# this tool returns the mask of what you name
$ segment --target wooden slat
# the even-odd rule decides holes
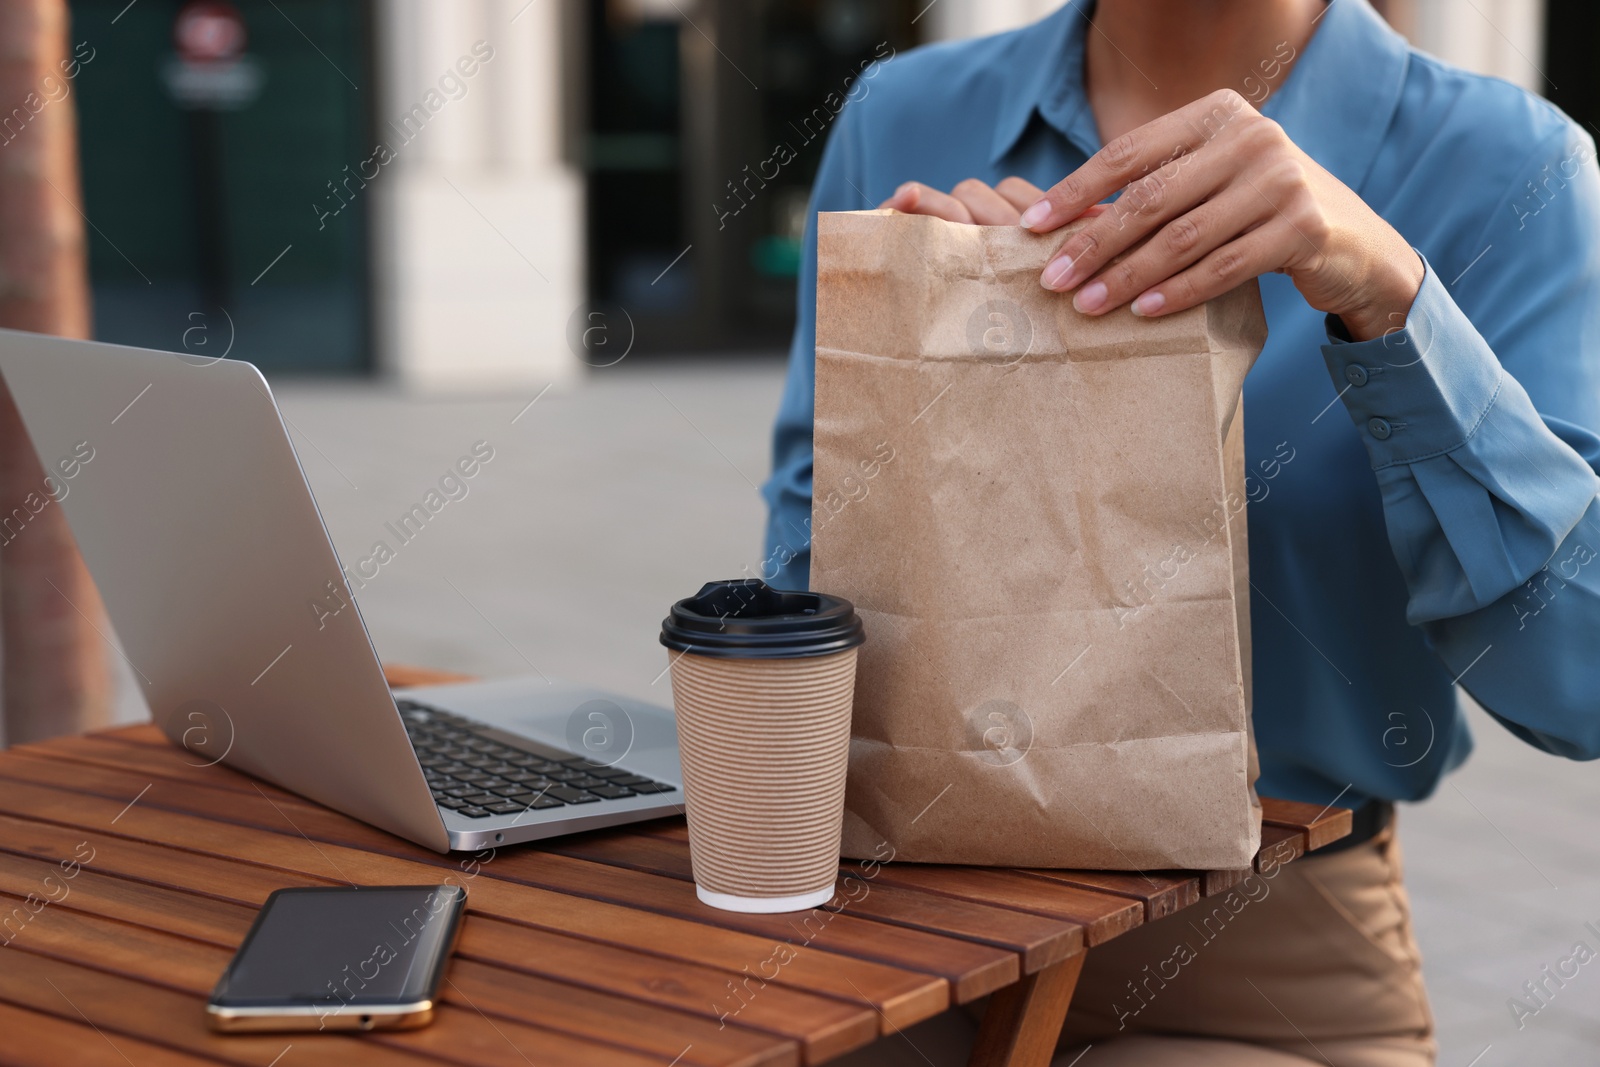
[[[1263,825],[1261,835],[1261,846],[1255,861],[1255,870],[1265,873],[1271,873],[1275,867],[1279,867],[1304,855],[1306,835],[1298,829],[1273,825]]]
[[[198,760],[197,756],[164,741],[159,745],[98,735],[49,739],[15,749],[7,754],[19,757],[49,758],[71,763],[84,763],[161,778],[258,795],[264,794],[276,800],[292,800],[304,804],[304,799],[276,786],[225,767]]]
[[[467,881],[473,909],[515,922],[734,971],[756,967],[784,949],[793,954],[773,982],[858,1003],[863,1000],[886,1019],[884,1026],[908,1026],[942,1010],[949,1002],[949,984],[938,977],[819,950],[816,946],[785,946],[775,940],[510,882],[487,872]],[[142,801],[130,808],[115,800],[0,778],[0,813],[73,827],[114,828],[117,835],[226,858],[244,854],[255,864],[325,879],[354,879],[366,884],[417,884],[450,877],[463,881],[453,859],[432,856],[426,861],[387,856],[165,810]],[[0,774],[8,767],[0,757]]]
[[[950,871],[949,877],[926,873],[915,874],[910,882],[897,876],[886,884],[902,884],[982,903],[996,904],[1074,921],[1086,927],[1086,945],[1095,945],[1126,931],[1138,922],[1166,916],[1198,900],[1200,891],[1199,875],[1188,872],[1155,872],[1145,875],[1122,872],[1054,870],[1003,871],[987,868],[896,863],[878,865],[881,870],[893,869],[897,873]],[[687,842],[687,827],[680,818],[641,825],[639,831],[670,840]],[[983,878],[969,879],[963,873],[1007,878],[1014,887],[1012,896],[983,897],[972,883],[983,884]],[[1047,895],[1025,881],[1033,877],[1072,887],[1075,892],[1050,891]],[[1128,912],[1126,900],[1139,902],[1139,914]]]
[[[616,1039],[615,1020],[620,1014],[649,1025],[628,1035],[649,1039],[636,1050],[673,1057],[691,1042],[700,1050],[685,1063],[787,1064],[799,1061],[788,1042],[778,1042],[722,1024],[712,1017],[698,1018],[528,975],[513,974],[484,962],[473,962],[454,977],[472,1001],[509,998],[513,1008],[501,1015],[605,1043]],[[51,907],[135,924],[128,940],[135,951],[149,950],[138,927],[178,934],[231,951],[243,940],[256,910],[128,881],[85,867],[64,883],[56,863],[0,854],[0,890],[21,897],[40,888],[44,876],[55,874],[57,887],[64,885],[67,894]],[[461,960],[482,956],[499,957],[509,941],[511,947],[548,953],[549,943],[528,944],[519,934],[535,933],[484,917],[476,917],[465,926]],[[44,926],[42,945],[30,922],[17,930],[17,939],[30,946],[48,947],[54,927]],[[721,982],[701,983],[704,997],[693,1006],[701,1016],[717,995],[725,995],[725,973]],[[859,1045],[876,1035],[868,1019],[866,1023],[838,1036]],[[796,994],[776,989],[767,999],[775,1009],[795,1007]],[[604,947],[578,942],[582,954],[591,960]],[[680,982],[683,963],[659,969]],[[649,968],[652,958],[628,953],[629,961]],[[808,998],[840,1010],[845,1006],[819,998]]]
[[[1015,980],[1021,972],[1017,954],[998,947],[960,941],[845,914],[823,912],[804,918],[719,912],[700,903],[689,886],[673,879],[530,850],[508,850],[499,857],[495,874],[561,892],[628,905],[699,922],[789,940],[942,977],[948,981],[959,1003],[984,995]],[[139,806],[212,817],[276,832],[299,832],[318,842],[331,842],[429,863],[440,863],[440,858],[401,839],[331,811],[303,802],[293,804],[163,779],[152,785],[139,775],[100,766],[80,765],[70,777],[76,788],[111,799],[136,796],[144,789]],[[0,763],[0,777],[42,784],[58,782],[62,774],[55,761],[27,757],[25,753]]]
[[[886,864],[879,869],[905,875],[909,872],[951,872],[948,876],[924,873],[911,875],[921,888],[1014,907],[1051,906],[1052,898],[1042,899],[1038,889],[1016,888],[1028,905],[1013,897],[984,895],[986,878],[1011,879],[1011,883],[1040,874],[1049,875],[1052,881],[1069,880],[1082,875],[1086,886],[1091,886],[1104,875],[1108,883],[1126,886],[1120,879],[1128,877],[1125,872],[1030,871],[1026,873],[985,868],[911,864]],[[1057,910],[1042,912],[1075,919],[1089,928],[1086,944],[1092,946],[1119,935],[1144,918],[1144,914],[1130,916],[1126,909],[1104,900],[1108,890],[1073,886],[1078,892],[1098,899],[1098,903],[1087,903],[1082,895],[1051,893]],[[1192,903],[1195,886],[1187,885],[1193,878],[1202,896],[1223,892],[1239,884],[1251,870],[1238,871],[1153,873],[1149,876],[1174,896],[1160,907],[1167,909],[1186,899]],[[680,818],[641,824],[636,831],[673,840],[687,841],[687,829]],[[1171,878],[1176,886],[1164,884],[1162,878]],[[1096,929],[1091,919],[1097,917],[1101,925]],[[906,884],[905,879],[895,878],[893,883]],[[1084,906],[1084,911],[1061,910]],[[1143,883],[1138,874],[1130,876]]]
[[[65,1063],[77,1067],[126,1067],[130,1062],[142,1067],[213,1067],[218,1061],[181,1052],[122,1034],[112,1039],[85,1022],[69,1020],[0,1002],[0,1056],[6,1064],[16,1067],[60,1067]]]
[[[150,722],[139,722],[121,726],[111,727],[96,731],[90,736],[101,737],[154,746],[173,747],[172,742],[167,739],[157,726]],[[20,750],[13,748],[12,752]]]
[[[1086,947],[1114,938],[1144,920],[1143,902],[1090,889],[1046,882],[1023,873],[985,868],[897,863],[876,864],[874,878],[875,882],[945,895],[972,902],[1004,906],[1082,925]],[[663,838],[687,841],[687,828],[680,819],[649,823],[640,830]],[[846,860],[844,871],[861,871],[862,865]]]
[[[699,902],[692,884],[667,877],[531,850],[515,850],[499,856],[497,875],[559,891],[646,909],[653,912],[873,960],[904,969],[941,976],[949,982],[952,995],[959,1004],[983,996],[1020,977],[1018,954],[993,946],[930,934],[921,930],[874,922],[846,911],[832,912],[819,908],[803,914],[762,915],[720,911]]]
[[[742,1004],[727,992],[734,975],[726,971],[508,923],[474,912],[462,935],[458,956],[619,997],[612,1014],[635,1017],[646,1004],[689,1011],[723,1026],[716,1011],[737,1011],[727,1024],[773,1033],[789,1041],[802,1041],[811,1057],[829,1056],[871,1041],[878,1029],[874,1014],[843,1002],[768,984],[759,997]],[[0,816],[0,847],[21,850],[33,869],[18,869],[14,857],[0,856],[0,889],[33,888],[83,841],[92,859],[71,882],[69,904],[105,917],[161,923],[175,932],[229,944],[217,925],[190,917],[190,910],[220,896],[245,906],[227,929],[234,931],[286,878],[279,872],[97,833],[63,840],[61,829]],[[151,887],[148,880],[167,881],[185,891],[181,902],[169,902],[156,919],[138,909],[172,890]],[[297,877],[293,885],[329,885],[323,881]],[[201,884],[209,896],[196,896]]]
[[[1221,894],[1238,886],[1253,873],[1253,868],[1206,871],[1201,873],[1201,883],[1202,897],[1209,897]]]
[[[385,679],[391,688],[398,689],[420,686],[442,685],[476,680],[471,675],[394,663],[383,664],[383,671]]]
[[[723,1026],[713,1019],[608,995],[600,995],[579,984],[513,972],[478,960],[470,952],[459,952],[452,965],[446,999],[469,1004],[473,1009],[490,1015],[526,1021],[598,1042],[606,1039],[668,1062],[735,1065],[742,1067],[787,1067],[801,1063],[799,1040],[779,1041],[737,1025]],[[856,1031],[820,1035],[806,1051],[813,1060],[871,1041],[871,1032]],[[479,941],[491,934],[481,922],[478,931]],[[759,994],[788,992],[769,988]]]
[[[1091,871],[1056,869],[1029,869],[1024,873],[1090,890],[1105,892],[1138,900],[1145,906],[1145,921],[1153,921],[1174,913],[1197,902],[1200,897],[1200,881],[1197,875],[1186,873],[1160,872],[1134,873],[1111,871]]]
[[[1297,829],[1305,835],[1305,852],[1313,851],[1349,835],[1352,829],[1353,812],[1349,809],[1332,807],[1261,797],[1264,824]]]
[[[419,1030],[370,1035],[374,1041],[433,1058],[429,1062],[449,1062],[500,1067],[520,1067],[570,1064],[574,1067],[662,1067],[665,1056],[637,1053],[623,1048],[578,1041],[563,1034],[519,1024],[506,1019],[489,1020],[477,998],[472,999],[470,1010],[448,1005],[439,1010],[432,1024]],[[634,1029],[618,1021],[613,1031],[620,1039]],[[680,1063],[689,1062],[695,1049],[687,1044],[679,1053],[685,1057]],[[485,1000],[495,991],[483,990],[482,995]],[[447,986],[456,979],[447,976]]]
[[[161,887],[110,876],[97,869],[98,854],[88,850],[89,866],[78,866],[69,879],[57,861],[0,853],[0,892],[26,898],[31,892],[40,898],[70,903],[75,909],[213,943],[234,946],[241,942],[255,914],[250,908],[203,897],[176,894]],[[61,860],[70,860],[70,851]]]
[[[744,1028],[764,1031],[802,1044],[809,1060],[826,1058],[870,1042],[878,1035],[877,1016],[859,1011],[859,1006],[758,979],[743,987],[748,974],[723,971],[682,960],[664,958],[474,915],[464,928],[458,957],[494,963],[502,968],[522,971],[545,981],[599,990],[642,1003],[622,1003],[612,1017],[636,1017],[644,1004],[694,1013],[731,1032]]]
[[[1304,835],[1297,831],[1275,826],[1263,826],[1262,850],[1258,852],[1255,868],[1194,872],[1165,872],[1150,875],[1154,879],[1169,877],[1181,882],[1197,879],[1200,897],[1221,894],[1241,884],[1259,865],[1266,854],[1268,866],[1290,862],[1304,853]],[[971,872],[974,876],[994,876],[1015,878],[1045,875],[1057,880],[1072,882],[1081,876],[1085,886],[1093,886],[1104,876],[1112,885],[1129,876],[1124,872],[1082,872],[1060,870],[1000,871],[987,868],[970,868],[907,864],[895,864],[896,872],[929,871]],[[639,832],[672,839],[687,840],[687,830],[681,820],[673,819],[640,825]],[[1130,925],[1113,926],[1091,931],[1085,942],[1092,946],[1126,931]],[[921,887],[947,892],[951,883],[982,881],[953,874],[947,880],[947,885],[939,890],[929,883]],[[1020,906],[1016,900],[1002,897],[977,897],[989,902]],[[1178,899],[1190,898],[1193,890],[1177,889]],[[971,891],[960,891],[958,895],[971,897]],[[921,875],[925,880],[939,876]]]
[[[1307,832],[1285,825],[1262,824],[1261,845],[1253,865],[1236,870],[1208,870],[1152,872],[1149,877],[1198,878],[1201,897],[1225,893],[1250,876],[1251,870],[1260,870],[1264,855],[1268,864],[1282,865],[1306,854]],[[1065,875],[1069,878],[1080,873],[1128,877],[1125,872],[1067,872],[1063,870],[998,870],[991,867],[943,867],[921,864],[898,864],[898,870],[969,870],[1007,875]],[[638,832],[688,840],[688,830],[680,819],[661,819],[639,826]],[[1323,819],[1324,833],[1339,829],[1339,820]],[[1089,945],[1099,944],[1099,939],[1090,936]],[[1347,830],[1330,839],[1335,840],[1346,835]],[[1132,878],[1142,878],[1137,872]],[[1292,838],[1299,838],[1298,846]],[[1094,880],[1086,880],[1092,886]]]
[[[1021,955],[1023,973],[1030,973],[1082,950],[1083,930],[1079,924],[1006,908],[893,886],[860,876],[844,884],[826,908],[859,916],[1002,947]],[[693,882],[687,841],[635,832],[626,829],[571,836],[538,843],[539,850],[677,878],[685,882]]]
[[[474,677],[449,670],[435,670],[430,667],[415,667],[409,664],[384,664],[384,680],[389,684],[389,689],[407,689],[417,685],[450,685],[456,681],[473,681]]]
[[[20,952],[39,954],[133,978],[202,997],[209,993],[231,956],[229,948],[132,922],[106,918],[63,904],[51,904],[35,915],[18,931],[8,947]],[[20,904],[22,898],[0,895],[0,909],[9,912]],[[236,945],[244,934],[230,940]],[[247,927],[249,916],[241,913]]]
[[[1139,901],[1008,871],[960,867],[902,864],[883,864],[878,869],[878,879],[889,885],[901,885],[968,900],[992,903],[1078,923],[1084,927],[1085,945],[1090,947],[1107,941],[1143,922],[1145,908]]]
[[[563,1059],[573,1063],[650,1063],[681,1055],[681,1063],[714,1067],[746,1067],[774,1062],[771,1056],[749,1046],[749,1032],[734,1035],[744,1041],[723,1042],[715,1024],[672,1013],[657,1013],[652,1027],[617,1027],[619,1005],[589,1006],[591,1024],[603,1017],[605,1024],[588,1027],[589,1033],[573,1034],[583,1021],[569,1012],[564,1018],[555,1004],[545,1013],[563,1024],[557,1028],[527,1023],[529,998],[542,998],[546,988],[528,979],[484,964],[457,960],[450,970],[441,997],[449,1007],[440,1010],[429,1031],[441,1031],[435,1041],[419,1042],[414,1035],[371,1035],[370,1039],[400,1048],[456,1042],[454,1055],[469,1063],[505,1061],[504,1044],[493,1042],[484,1055],[463,1055],[462,1050],[482,1040],[481,1015],[492,1005],[511,1004],[514,1009],[494,1020],[495,1027],[542,1058]],[[239,907],[239,934],[220,943],[185,938],[132,923],[102,918],[73,907],[76,893],[38,913],[14,941],[13,948],[129,977],[193,996],[198,1003],[212,989],[253,915]],[[579,998],[567,997],[569,1010]]]
[[[18,949],[6,951],[5,966],[0,967],[0,1002],[45,1013],[70,1022],[86,1021],[116,1041],[123,1034],[220,1062],[250,1067],[265,1067],[294,1043],[294,1063],[312,1067],[416,1067],[428,1062],[399,1050],[372,1045],[354,1037],[319,1035],[316,1041],[296,1041],[293,1036],[217,1035],[206,1029],[202,999],[160,986]]]
[[[1308,852],[1345,837],[1351,832],[1352,812],[1348,809],[1326,807],[1262,797],[1263,821],[1260,847],[1252,868],[1200,872],[1202,895],[1207,897],[1221,894],[1239,885],[1254,871],[1267,871],[1302,857]]]
[[[311,838],[366,849],[387,849],[402,841],[389,833],[296,796],[275,797],[253,788],[242,790],[220,788],[213,781],[193,782],[146,775],[137,770],[74,762],[69,770],[62,770],[60,759],[42,758],[24,749],[0,759],[0,778],[55,787],[69,781],[77,791],[127,803],[137,802],[139,806],[203,815],[218,821],[275,830],[297,831]],[[208,776],[220,782],[224,776],[243,777],[218,766],[208,770]]]
[[[675,877],[692,882],[692,871],[686,837],[639,833],[636,828],[630,827],[587,833],[537,842],[534,848],[623,867]]]
[[[335,877],[317,877],[261,866],[242,859],[224,859],[108,834],[101,828],[86,828],[68,833],[61,826],[0,814],[0,850],[41,857],[53,863],[70,857],[80,840],[93,850],[92,868],[160,886],[181,888],[190,893],[259,906],[273,889],[293,886],[342,885],[347,883]]]
[[[1276,868],[1299,858],[1305,854],[1306,833],[1297,828],[1264,823],[1261,832],[1261,844],[1252,867],[1245,869],[1201,872],[1202,897],[1210,897],[1225,893],[1241,884],[1255,872],[1270,873]]]

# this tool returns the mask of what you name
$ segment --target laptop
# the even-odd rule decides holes
[[[47,476],[38,493],[0,518],[4,538],[26,537],[32,516],[46,507],[62,508],[156,724],[198,766],[221,762],[436,851],[481,849],[681,813],[682,782],[671,710],[593,688],[534,677],[391,692],[271,390],[252,364],[0,330],[0,368]]]

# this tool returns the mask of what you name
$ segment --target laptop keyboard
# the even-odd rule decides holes
[[[499,730],[482,723],[408,699],[395,700],[437,805],[469,818],[516,814],[675,791],[673,786]]]

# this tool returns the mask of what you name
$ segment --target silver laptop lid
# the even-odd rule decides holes
[[[0,330],[0,367],[50,481],[40,491],[63,510],[160,729],[205,763],[216,758],[343,812],[442,852],[448,847],[446,830],[423,777],[278,409],[259,370],[246,364]]]

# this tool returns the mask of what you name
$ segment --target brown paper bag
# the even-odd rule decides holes
[[[1247,868],[1258,848],[1260,817],[1248,713],[1248,633],[1241,386],[1267,332],[1254,281],[1201,308],[1144,321],[1123,308],[1097,319],[1081,315],[1037,279],[1063,235],[954,224],[928,217],[866,211],[819,215],[812,588],[853,599],[870,635],[858,662],[843,854],[879,858],[886,841],[902,861],[1112,869]]]

